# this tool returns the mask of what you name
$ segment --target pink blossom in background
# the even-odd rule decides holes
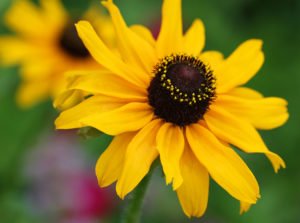
[[[48,220],[45,222],[70,223],[90,223],[99,222],[99,218],[108,215],[113,209],[115,201],[113,198],[113,194],[109,188],[100,189],[97,182],[94,170],[91,166],[84,148],[81,147],[78,143],[76,135],[69,131],[60,131],[50,137],[48,137],[34,149],[30,153],[25,163],[25,175],[29,184],[29,192],[28,196],[33,214]]]

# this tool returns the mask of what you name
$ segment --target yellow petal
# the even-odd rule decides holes
[[[133,68],[127,65],[118,57],[111,51],[107,47],[98,36],[95,31],[92,27],[89,22],[85,21],[80,21],[76,26],[79,35],[86,47],[97,62],[109,70],[113,73],[135,85],[140,86],[147,88],[148,87],[147,80],[149,77],[143,73],[136,72]]]
[[[208,171],[212,178],[232,196],[239,200],[245,201],[249,203],[256,203],[257,197],[259,197],[259,188],[256,180],[254,176],[247,166],[239,156],[227,145],[222,144],[210,131],[198,124],[192,124],[186,128],[186,134],[188,142],[195,155]]]
[[[258,72],[262,65],[264,61],[264,55],[261,50],[262,46],[262,40],[253,39],[245,42],[240,45],[224,62],[224,63],[215,70],[217,77],[217,91],[221,93],[226,92],[234,87],[242,85],[246,83]]]
[[[150,79],[150,75],[149,75],[152,71],[157,59],[156,60],[155,54],[154,47],[149,44],[146,40],[142,38],[130,29],[127,26],[118,8],[114,4],[112,0],[104,1],[102,3],[109,11],[115,30],[119,48],[121,54],[124,61],[132,65],[142,73],[144,71],[146,76],[148,83]],[[141,67],[143,70],[140,70]]]
[[[121,100],[101,95],[96,95],[98,96],[93,96],[85,100],[79,104],[61,113],[57,119],[56,118],[55,124],[57,129],[66,129],[79,128],[87,126],[87,124],[82,123],[82,119],[88,116],[104,113],[108,111],[110,111],[122,106],[125,103],[119,101]]]
[[[51,87],[49,81],[44,80],[42,81],[37,81],[23,82],[20,86],[17,93],[17,101],[19,106],[26,109],[36,104],[37,103],[42,101],[48,98]]]
[[[55,94],[53,105],[56,108],[60,110],[65,110],[70,108],[76,105],[82,101],[83,101],[85,96],[87,96],[91,95],[91,93],[80,89],[68,89],[74,82],[79,77],[85,75],[91,74],[97,71],[93,70],[73,70],[64,73],[64,85],[62,88],[63,90],[56,95]]]
[[[122,172],[121,176],[118,180],[116,187],[117,193],[120,198],[124,199],[125,196],[134,189],[143,178],[148,173],[152,163],[157,157],[158,153],[156,149],[156,141],[155,143],[156,135],[158,130],[161,125],[161,121],[157,119],[151,122],[138,132],[136,136],[132,140],[128,146],[125,156],[125,161]]]
[[[156,46],[158,57],[162,58],[169,55],[173,53],[178,53],[182,51],[183,44],[183,40],[182,21],[181,0],[164,0],[162,8],[162,23]]]
[[[70,108],[76,105],[82,101],[84,100],[84,94],[82,91],[78,90],[69,90],[62,93],[56,97],[53,103],[53,106],[58,109],[62,111]]]
[[[204,26],[201,20],[200,19],[196,19],[193,23],[192,25],[184,36],[183,39],[183,47],[184,45],[183,52],[184,52],[188,54],[191,54],[195,56],[198,56],[203,49],[204,48],[205,40],[205,31]]]
[[[216,104],[210,105],[210,111],[206,113],[204,117],[210,130],[219,138],[231,144],[236,146],[242,150],[249,153],[265,153],[272,163],[272,164],[276,173],[280,167],[280,166],[285,167],[284,161],[276,154],[268,150],[256,129],[248,122],[242,119],[237,118]]]
[[[6,36],[1,36],[0,39],[0,59],[1,57],[0,63],[4,65],[11,65],[16,64],[21,62],[25,59],[34,55],[38,53],[39,51],[38,49],[28,42],[16,37]]]
[[[251,205],[252,204],[242,201],[240,201],[240,214],[243,214],[241,213],[246,212],[250,209]]]
[[[213,72],[216,75],[214,71],[224,62],[224,59],[223,54],[217,51],[206,51],[202,53],[201,53],[199,57],[199,59],[203,61]]]
[[[32,38],[42,38],[46,37],[50,32],[45,24],[45,18],[43,17],[42,10],[38,9],[31,1],[25,0],[17,0],[7,12],[4,19],[8,27],[13,30],[25,37]]]
[[[147,41],[150,45],[154,47],[156,42],[155,41],[155,40],[151,32],[147,27],[140,25],[133,25],[129,27],[131,28],[130,29],[138,35]]]
[[[235,88],[230,91],[225,94],[227,94],[238,97],[240,97],[248,99],[262,99],[264,96],[262,94],[255,90],[245,87],[237,87],[239,88]]]
[[[64,73],[64,77],[65,77],[69,80],[75,80],[75,78],[76,78],[83,75],[88,75],[98,71],[99,70],[83,70],[79,69],[81,70],[73,70],[67,71]]]
[[[136,131],[144,127],[148,123],[152,120],[154,113],[153,115],[152,107],[146,103],[132,102],[114,110],[102,113],[96,113],[86,117],[81,120],[85,125],[93,127],[107,134],[112,135],[117,135],[126,132],[132,131]]]
[[[96,173],[98,181],[100,187],[104,187],[108,186],[117,180],[120,176],[123,168],[127,147],[135,135],[137,133],[126,133],[115,136],[108,148],[104,151],[98,160],[96,166]]]
[[[287,101],[281,98],[274,97],[270,97],[259,99],[251,99],[232,96],[230,94],[226,95],[219,95],[216,102],[217,104],[236,116],[246,120],[250,122],[255,128],[262,129],[271,129],[276,128],[284,124],[287,120],[289,116],[287,109]]]
[[[182,174],[183,179],[183,183],[177,190],[177,195],[183,210],[185,214],[189,217],[201,217],[204,213],[206,209],[208,200],[209,188],[209,176],[207,171],[194,155],[188,145],[185,146],[184,152],[181,159],[180,166]]]
[[[101,94],[113,97],[128,99],[131,99],[131,101],[147,101],[147,90],[136,86],[121,78],[113,74],[109,71],[103,70],[99,70],[97,71],[88,71],[89,74],[78,76],[68,88],[69,89],[77,89],[92,93],[93,94]]]
[[[63,28],[67,22],[68,16],[66,11],[63,6],[61,1],[59,0],[39,0],[40,2],[41,7],[43,10],[43,15],[48,22],[48,25],[55,29],[59,32],[61,32],[61,28]]]
[[[97,4],[98,5],[93,5],[89,7],[89,8],[82,16],[85,20],[90,21],[91,21],[97,33],[105,44],[111,49],[114,50],[116,46],[116,40],[114,28],[111,20],[109,16],[108,17],[106,13],[104,13],[101,6]]]
[[[54,76],[53,78],[55,71],[54,72],[55,66],[53,63],[50,59],[46,59],[39,57],[36,55],[28,57],[30,58],[24,58],[22,65],[20,68],[20,73],[23,79],[25,80],[32,81],[36,81],[38,80],[43,81],[47,81],[52,83],[55,78]],[[62,74],[57,74],[60,75]]]
[[[161,163],[166,177],[166,184],[170,184],[173,178],[173,190],[175,190],[181,185],[183,180],[181,175],[180,168],[180,159],[184,149],[184,138],[182,130],[179,126],[169,123],[164,123],[158,132],[156,140],[157,142],[157,148],[159,152],[160,156]]]

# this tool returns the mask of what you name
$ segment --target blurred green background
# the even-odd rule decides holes
[[[264,41],[265,64],[259,72],[247,85],[261,92],[266,96],[276,96],[286,98],[289,103],[290,118],[286,125],[271,131],[260,131],[269,149],[282,156],[288,166],[275,175],[269,161],[262,155],[251,154],[247,155],[241,154],[257,178],[260,185],[262,198],[246,213],[239,216],[239,204],[217,185],[211,181],[209,201],[207,210],[203,218],[197,219],[188,219],[182,212],[175,192],[164,184],[164,180],[161,176],[161,170],[157,169],[146,197],[141,223],[178,222],[241,223],[263,223],[267,222],[278,223],[293,223],[300,222],[300,166],[299,162],[300,152],[299,148],[300,138],[300,101],[300,0],[294,0],[213,0],[209,1],[191,0],[183,0],[183,16],[185,27],[188,27],[195,18],[202,18],[206,28],[206,45],[205,50],[217,50],[223,52],[226,57],[242,42],[251,38],[258,38]],[[42,145],[47,135],[53,134],[54,129],[53,122],[57,114],[52,107],[50,101],[42,103],[28,110],[20,110],[15,103],[15,92],[20,82],[18,74],[18,67],[0,67],[0,216],[0,223],[54,222],[45,215],[36,215],[38,207],[31,210],[28,200],[28,188],[33,184],[23,171],[27,164],[25,160],[29,153],[33,151],[37,144]],[[114,0],[120,8],[128,24],[143,24],[156,30],[160,20],[161,0],[142,1],[138,0]],[[87,141],[81,140],[77,141],[88,158],[88,163],[91,173],[98,157],[112,138],[104,135]],[[64,4],[71,13],[78,14],[88,7],[90,1],[84,0],[69,1],[65,0]],[[118,201],[116,207],[105,217],[97,222],[118,222],[121,216],[119,212],[126,203],[126,201]],[[0,0],[0,12],[1,18],[11,4],[12,0]],[[10,32],[1,21],[0,34]]]

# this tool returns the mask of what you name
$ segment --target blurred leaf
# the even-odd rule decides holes
[[[27,205],[26,201],[20,192],[13,191],[8,193],[3,196],[1,196],[0,205],[0,222],[7,223],[38,223],[41,221],[39,221],[29,214],[28,203]]]
[[[66,0],[62,0],[62,2],[67,10],[68,10],[71,15],[75,17],[81,16],[87,9],[88,11],[89,5],[90,7],[91,0],[76,0],[76,4],[74,1]],[[100,4],[100,2],[97,3]]]
[[[88,148],[89,153],[91,154],[92,158],[91,160],[95,162],[93,163],[96,164],[96,162],[99,157],[103,152],[109,145],[113,138],[113,136],[102,134],[101,136],[92,138],[91,139],[82,141],[82,143],[84,146],[84,147]]]
[[[1,0],[0,3],[0,15],[3,15],[6,9],[7,9],[11,2],[11,0]]]
[[[54,119],[53,114],[54,110],[49,102],[45,102],[27,110],[22,110],[16,105],[15,96],[16,89],[19,83],[19,79],[15,69],[4,69],[0,68],[0,86],[2,85],[6,87],[1,88],[0,101],[1,108],[0,111],[0,121],[1,125],[0,144],[1,151],[0,162],[0,177],[2,180],[0,186],[9,187],[17,180],[18,171],[20,166],[20,162],[24,153],[31,144],[35,141],[37,136],[41,133],[41,130],[49,127],[49,123],[52,123]]]

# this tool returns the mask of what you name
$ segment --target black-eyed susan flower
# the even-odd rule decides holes
[[[264,153],[271,162],[276,172],[281,167],[285,166],[284,161],[277,155],[268,149],[256,129],[271,129],[282,125],[288,118],[285,100],[277,97],[265,98],[258,92],[242,86],[258,72],[264,61],[261,40],[253,39],[243,42],[226,60],[220,52],[212,51],[202,52],[205,40],[203,23],[197,19],[186,33],[182,32],[181,0],[164,0],[162,12],[162,25],[158,39],[154,40],[148,29],[139,25],[128,28],[117,7],[110,0],[102,2],[110,13],[115,28],[120,54],[116,55],[105,45],[88,22],[82,21],[77,24],[77,30],[86,47],[97,62],[108,70],[85,72],[71,83],[67,91],[80,90],[90,93],[90,97],[79,104],[61,113],[56,122],[57,129],[79,128],[90,126],[115,137],[110,145],[100,157],[96,166],[96,174],[101,187],[108,186],[117,180],[116,189],[118,195],[123,198],[136,187],[148,172],[153,161],[160,158],[167,184],[172,183],[186,216],[200,217],[205,211],[207,205],[210,177],[232,196],[241,202],[241,211],[246,211],[260,196],[258,183],[249,168],[230,146],[231,144],[248,153]]]
[[[22,83],[17,94],[17,100],[21,106],[26,107],[30,106],[49,97],[54,97],[63,89],[65,84],[63,76],[64,72],[71,69],[92,69],[99,68],[99,65],[94,61],[78,36],[74,24],[78,19],[68,14],[59,0],[40,0],[40,7],[27,0],[17,0],[8,11],[4,18],[5,24],[18,35],[8,35],[0,37],[0,52],[1,64],[6,65],[21,64],[20,73],[22,77]],[[109,18],[97,10],[91,9],[82,16],[98,27],[97,32],[109,46],[113,46],[113,29]]]

